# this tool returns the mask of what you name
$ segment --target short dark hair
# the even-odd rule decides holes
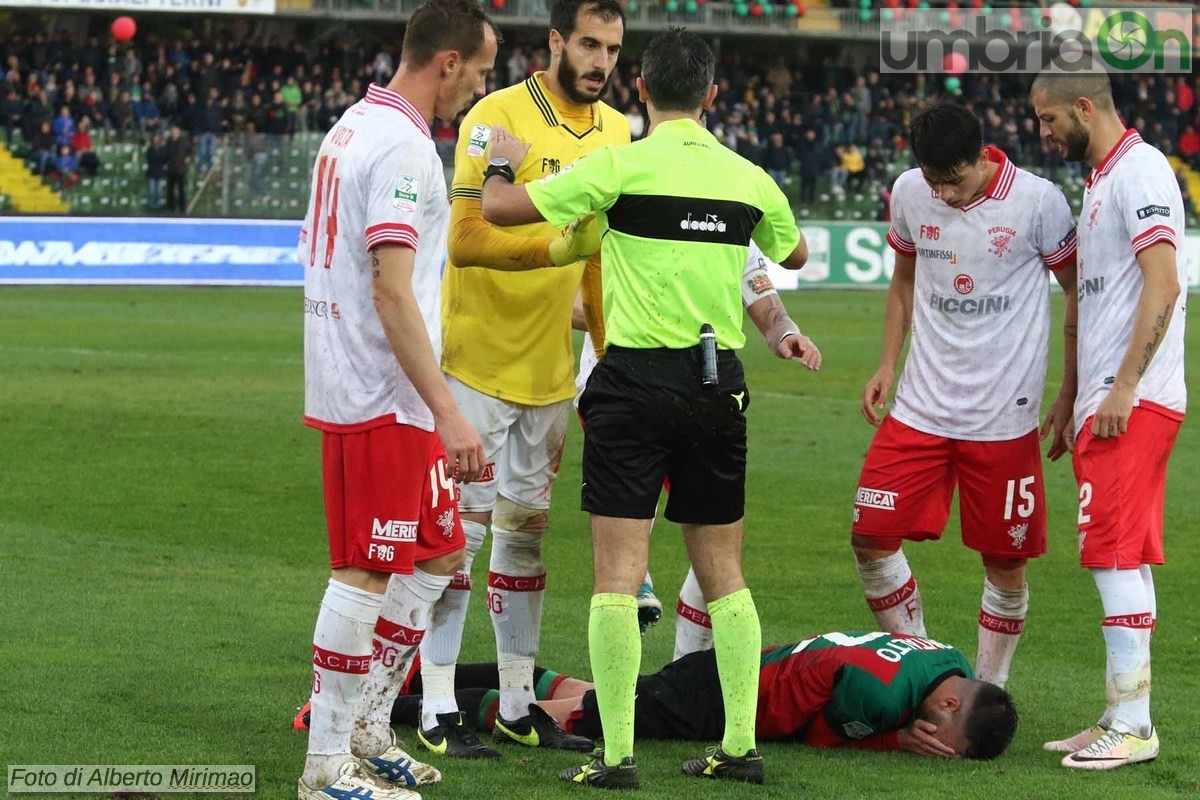
[[[1039,91],[1045,91],[1049,100],[1056,105],[1072,105],[1078,98],[1086,97],[1098,108],[1105,110],[1115,109],[1110,76],[1103,71],[1088,73],[1069,74],[1046,72],[1039,74],[1032,83],[1030,91],[1031,95]]]
[[[651,40],[643,53],[641,71],[650,100],[659,111],[692,111],[700,108],[713,81],[715,69],[715,60],[712,50],[703,39],[681,27],[672,26]]]
[[[978,159],[983,145],[982,126],[979,119],[973,112],[958,104],[944,102],[926,108],[914,117],[911,124],[911,134],[913,153],[919,166],[936,175],[943,176],[951,174],[962,164],[972,164]]]
[[[464,60],[472,58],[483,44],[485,27],[490,27],[495,34],[498,45],[502,40],[499,29],[479,4],[471,0],[428,0],[410,16],[406,27],[401,53],[401,60],[411,68],[421,68],[428,64],[438,52],[456,50]]]
[[[625,8],[619,0],[553,0],[550,11],[550,30],[557,30],[564,39],[569,39],[574,31],[581,11],[595,15],[605,22],[610,22],[620,18],[623,28],[626,24]]]
[[[1011,697],[1005,690],[991,683],[980,682],[967,717],[963,725],[963,732],[970,743],[965,755],[967,759],[992,760],[1002,754],[1012,741],[1018,724],[1018,713]]]

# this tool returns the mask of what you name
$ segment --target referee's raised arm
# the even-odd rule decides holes
[[[741,573],[748,393],[736,350],[743,346],[741,281],[751,241],[769,258],[791,269],[802,267],[808,254],[786,197],[767,173],[718,142],[698,121],[715,99],[713,52],[702,38],[676,27],[654,38],[644,52],[637,92],[649,111],[650,132],[637,143],[598,149],[551,178],[517,187],[499,167],[483,186],[483,211],[487,220],[509,225],[542,218],[559,227],[595,213],[601,232],[606,353],[592,373],[578,405],[585,424],[582,508],[591,513],[596,575],[589,624],[590,654],[605,742],[604,756],[562,773],[563,780],[613,788],[631,788],[639,782],[633,755],[634,694],[640,658],[636,594],[646,570],[649,532],[665,477],[671,477],[665,517],[682,525],[691,561],[709,604],[725,709],[725,733],[718,749],[683,765],[686,774],[762,783],[762,760],[754,743],[761,636],[757,612]],[[526,147],[501,130],[492,139],[491,157],[501,164],[520,163]]]

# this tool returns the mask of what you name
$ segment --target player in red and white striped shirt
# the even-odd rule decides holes
[[[305,270],[305,423],[322,431],[324,495],[333,573],[323,598],[314,635],[312,714],[307,761],[297,790],[300,800],[370,797],[380,800],[411,800],[418,795],[401,787],[439,781],[439,771],[413,760],[396,742],[389,724],[390,706],[425,631],[430,610],[464,560],[464,538],[457,510],[455,479],[472,480],[483,468],[481,440],[456,405],[440,371],[440,272],[446,256],[449,210],[441,164],[428,129],[433,118],[452,120],[483,87],[497,50],[497,29],[473,0],[429,0],[408,21],[399,69],[386,88],[370,85],[365,98],[349,108],[325,138],[319,151],[299,251]]]
[[[1069,159],[1091,164],[1078,230],[1079,276],[1079,390],[1074,406],[1074,467],[1079,486],[1079,541],[1081,565],[1092,571],[1104,608],[1103,632],[1107,647],[1107,710],[1097,724],[1070,738],[1046,744],[1048,750],[1067,753],[1062,765],[1082,769],[1107,769],[1157,758],[1160,744],[1150,716],[1150,637],[1157,613],[1151,565],[1163,563],[1163,514],[1167,463],[1185,412],[1184,347],[1185,265],[1176,248],[1184,240],[1184,211],[1180,190],[1166,157],[1123,124],[1115,109],[1107,74],[1038,77],[1030,94],[1041,124],[1041,135]]]
[[[1050,343],[1049,274],[1053,274],[1067,294],[1067,375],[1041,436],[1056,428],[1052,456],[1063,451],[1062,435],[1074,395],[1075,230],[1067,202],[1055,185],[1017,167],[997,148],[983,146],[981,124],[973,113],[956,105],[939,105],[913,119],[913,148],[919,167],[898,177],[892,195],[892,225],[887,239],[897,254],[889,297],[882,354],[878,371],[865,387],[861,412],[878,429],[864,464],[855,502],[852,541],[867,600],[882,630],[925,636],[922,599],[900,543],[939,538],[949,516],[952,495],[959,490],[963,543],[981,554],[986,574],[979,616],[976,673],[980,679],[1005,686],[1030,601],[1025,578],[1026,561],[1046,552],[1046,521],[1038,427]],[[875,407],[887,401],[898,359],[911,324],[912,340],[890,414],[880,423]]]

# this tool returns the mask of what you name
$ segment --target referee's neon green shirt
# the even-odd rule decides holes
[[[800,238],[789,202],[772,177],[726,147],[694,120],[684,119],[659,123],[649,137],[631,144],[604,147],[575,162],[571,168],[526,187],[533,204],[547,221],[561,227],[587,212],[598,211],[606,231],[602,241],[603,305],[607,343],[630,348],[686,348],[698,344],[701,324],[713,325],[719,348],[738,349],[744,345],[740,283],[751,238],[771,260],[782,261],[796,248]]]

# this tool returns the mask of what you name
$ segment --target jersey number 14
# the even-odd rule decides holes
[[[317,230],[323,221],[325,228],[325,246],[323,267],[328,270],[331,266],[337,230],[337,213],[341,178],[336,176],[338,158],[331,158],[327,155],[321,155],[318,161],[316,190],[313,213],[313,230],[310,241],[310,267],[316,265],[318,246]],[[322,213],[328,208],[328,215],[322,219]]]

